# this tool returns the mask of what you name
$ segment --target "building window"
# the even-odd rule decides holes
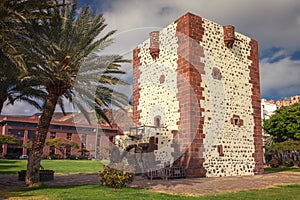
[[[240,119],[236,118],[234,120],[234,125],[239,125],[239,120]]]
[[[15,137],[17,140],[17,144],[13,145],[9,145],[9,147],[23,146],[24,134],[25,131],[24,130],[12,129],[8,129],[8,135]]]
[[[157,127],[161,127],[161,116],[157,115],[159,116],[154,117],[154,125]]]
[[[232,115],[234,116],[231,118],[231,123],[232,125],[240,127],[244,125],[244,123],[242,119],[241,120],[240,116],[236,115]]]
[[[56,138],[56,132],[50,132],[50,139]]]
[[[66,156],[72,155],[71,154],[71,147],[68,146],[66,149]]]
[[[54,146],[50,146],[49,156],[50,155],[54,155],[55,153],[55,147]]]
[[[214,79],[221,80],[222,77],[220,69],[219,69],[216,67],[214,67],[212,71],[212,74],[211,74]]]
[[[18,139],[23,139],[24,135],[24,130],[10,129],[8,131],[8,135],[10,135],[16,137]]]
[[[67,133],[67,139],[70,140],[72,139],[72,133]]]
[[[224,156],[223,147],[222,145],[218,145],[217,148],[219,155],[220,156]]]
[[[37,131],[32,130],[28,130],[28,138],[29,140],[33,140],[33,139],[35,135],[35,132]]]
[[[86,148],[86,137],[87,135],[86,134],[82,134],[82,148]]]

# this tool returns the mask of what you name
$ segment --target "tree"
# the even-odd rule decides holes
[[[0,65],[0,86],[1,84],[0,91],[0,114],[2,110],[5,102],[8,100],[10,104],[14,104],[15,101],[25,101],[36,108],[41,110],[42,109],[39,103],[39,101],[43,101],[44,100],[46,96],[46,92],[42,90],[32,87],[29,85],[21,84],[19,81],[19,77],[22,73],[19,69],[19,68],[0,52],[0,59],[2,63]]]
[[[22,70],[27,71],[24,57],[24,53],[26,50],[30,50],[30,45],[34,45],[29,37],[35,34],[32,30],[32,28],[30,24],[30,20],[35,19],[44,19],[50,17],[49,13],[45,12],[46,9],[48,9],[61,5],[52,0],[43,1],[37,0],[1,0],[0,5],[0,50],[2,54],[18,67],[24,69]]]
[[[275,142],[283,142],[289,139],[296,140],[300,140],[300,104],[295,104],[290,106],[281,108],[277,110],[276,111],[274,115],[272,115],[270,119],[265,121],[263,125],[263,128],[266,132],[274,137]]]
[[[25,101],[41,110],[40,106],[36,100],[45,96],[44,92],[31,87],[27,85],[19,85],[19,77],[28,71],[28,67],[30,67],[31,63],[37,63],[38,60],[41,61],[41,59],[37,59],[37,56],[32,56],[39,52],[39,47],[44,42],[38,39],[37,34],[29,21],[34,20],[48,19],[50,17],[49,13],[45,12],[46,9],[50,9],[56,6],[60,6],[60,4],[55,4],[54,1],[26,0],[2,0],[0,3],[0,61],[1,59],[0,68],[0,113],[6,100],[13,104],[15,100],[20,100]]]
[[[26,179],[26,185],[32,186],[39,181],[39,169],[45,141],[48,130],[55,108],[57,104],[64,110],[63,97],[67,100],[71,101],[75,105],[87,116],[86,108],[94,108],[98,114],[108,120],[103,112],[103,108],[107,108],[111,104],[119,106],[128,102],[126,95],[114,91],[111,86],[125,83],[115,76],[124,73],[120,69],[120,63],[128,61],[117,55],[107,56],[99,56],[92,51],[100,51],[113,42],[110,38],[116,31],[110,31],[102,37],[98,36],[106,26],[102,15],[93,16],[95,15],[90,11],[88,6],[81,8],[80,12],[77,16],[77,11],[76,3],[50,9],[45,11],[51,13],[51,18],[43,20],[32,20],[31,22],[41,38],[40,41],[48,41],[49,46],[43,46],[39,49],[42,55],[38,59],[45,59],[44,65],[35,65],[28,70],[28,73],[21,78],[22,83],[43,89],[47,92],[47,96],[43,106],[41,116],[40,116],[28,161]],[[80,73],[89,75],[89,79],[83,78],[78,82],[78,76],[79,70],[85,60],[84,70]],[[91,92],[89,86],[95,86],[95,91]],[[77,80],[77,87],[74,86]]]
[[[30,140],[28,141],[22,145],[22,147],[27,149],[30,150],[32,149],[32,141]]]
[[[286,141],[273,144],[270,148],[271,151],[275,152],[275,155],[282,165],[284,163],[285,159],[283,156],[284,154],[287,155],[288,159],[288,161],[290,161],[294,163],[294,165],[297,165],[296,160],[298,159],[293,159],[299,155],[300,147],[300,141],[290,140],[291,139],[287,140]]]
[[[17,144],[17,139],[13,136],[8,135],[4,135],[0,134],[0,155],[2,155],[2,150],[3,152],[2,145],[5,144]]]
[[[74,142],[64,138],[52,138],[54,139],[47,140],[45,143],[46,146],[52,146],[58,150],[59,150],[63,158],[64,158],[64,153],[67,148],[74,148],[78,149],[79,147],[78,143]]]

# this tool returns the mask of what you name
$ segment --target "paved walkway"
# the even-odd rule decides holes
[[[278,173],[272,173],[261,175],[252,176],[234,177],[201,178],[185,179],[164,180],[160,180],[144,181],[138,180],[133,183],[131,187],[136,187],[145,188],[161,192],[164,192],[176,194],[181,194],[196,195],[216,193],[224,192],[245,190],[254,189],[260,189],[270,187],[277,185],[296,183],[300,183],[300,173],[284,172]]]
[[[300,173],[286,172],[280,172],[278,173],[270,173],[262,175],[251,176],[235,177],[202,178],[185,179],[163,180],[149,180],[142,177],[136,177],[135,180],[131,185],[131,187],[144,188],[156,191],[177,194],[182,194],[197,195],[213,193],[254,189],[265,188],[277,185],[295,183],[300,183]],[[56,186],[65,185],[76,185],[99,184],[99,180],[96,174],[72,174],[68,175],[64,174],[55,174],[55,177],[53,181],[45,182],[46,185]],[[24,182],[18,180],[17,174],[0,174],[0,190],[6,190],[10,188],[14,188],[25,187]]]

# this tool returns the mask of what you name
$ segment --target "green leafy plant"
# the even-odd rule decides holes
[[[283,142],[289,139],[292,140],[299,141],[300,139],[300,122],[299,124],[300,116],[300,104],[298,103],[287,107],[283,107],[277,110],[276,111],[274,115],[272,115],[270,119],[264,121],[263,128],[266,132],[267,133],[275,137],[273,137],[274,142]]]
[[[132,166],[124,165],[120,163],[115,163],[117,164],[113,164],[110,166],[105,166],[104,170],[101,172],[99,172],[99,176],[101,184],[112,188],[120,188],[125,187],[125,186],[133,181],[135,176],[133,172],[134,171]]]
[[[51,155],[50,156],[51,160],[54,160],[61,159],[61,155],[57,154],[53,154]]]
[[[67,159],[74,160],[78,159],[77,158],[77,156],[75,155],[67,155]]]
[[[46,146],[52,146],[60,151],[61,155],[61,156],[63,159],[65,155],[64,154],[66,149],[69,148],[74,148],[78,149],[79,147],[79,145],[75,142],[72,141],[65,138],[52,138],[54,139],[47,140],[45,143]]]
[[[293,167],[294,166],[294,162],[292,161],[286,161],[285,164],[286,167]]]
[[[2,145],[5,144],[14,145],[12,144],[17,144],[17,138],[13,137],[15,136],[7,135],[2,135],[0,132],[0,155],[1,155],[3,150],[2,149]]]

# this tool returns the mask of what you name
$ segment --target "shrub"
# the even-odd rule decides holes
[[[105,166],[103,171],[101,172],[99,172],[99,176],[100,182],[102,185],[107,186],[113,188],[120,188],[124,187],[128,184],[132,182],[134,178],[133,168],[131,166],[125,165],[119,163],[117,164],[113,164],[110,166]]]
[[[273,158],[269,161],[269,165],[273,168],[278,168],[279,166],[279,161],[277,159]]]
[[[50,157],[52,160],[56,160],[61,158],[61,155],[57,154],[54,154],[50,155]]]
[[[295,164],[291,161],[287,161],[286,163],[285,161],[285,166],[288,167],[293,167],[294,165]]]
[[[78,159],[83,160],[88,160],[88,157],[84,155],[80,155],[79,157],[78,155]]]
[[[78,159],[77,158],[77,156],[75,155],[67,155],[67,159],[74,160]]]

